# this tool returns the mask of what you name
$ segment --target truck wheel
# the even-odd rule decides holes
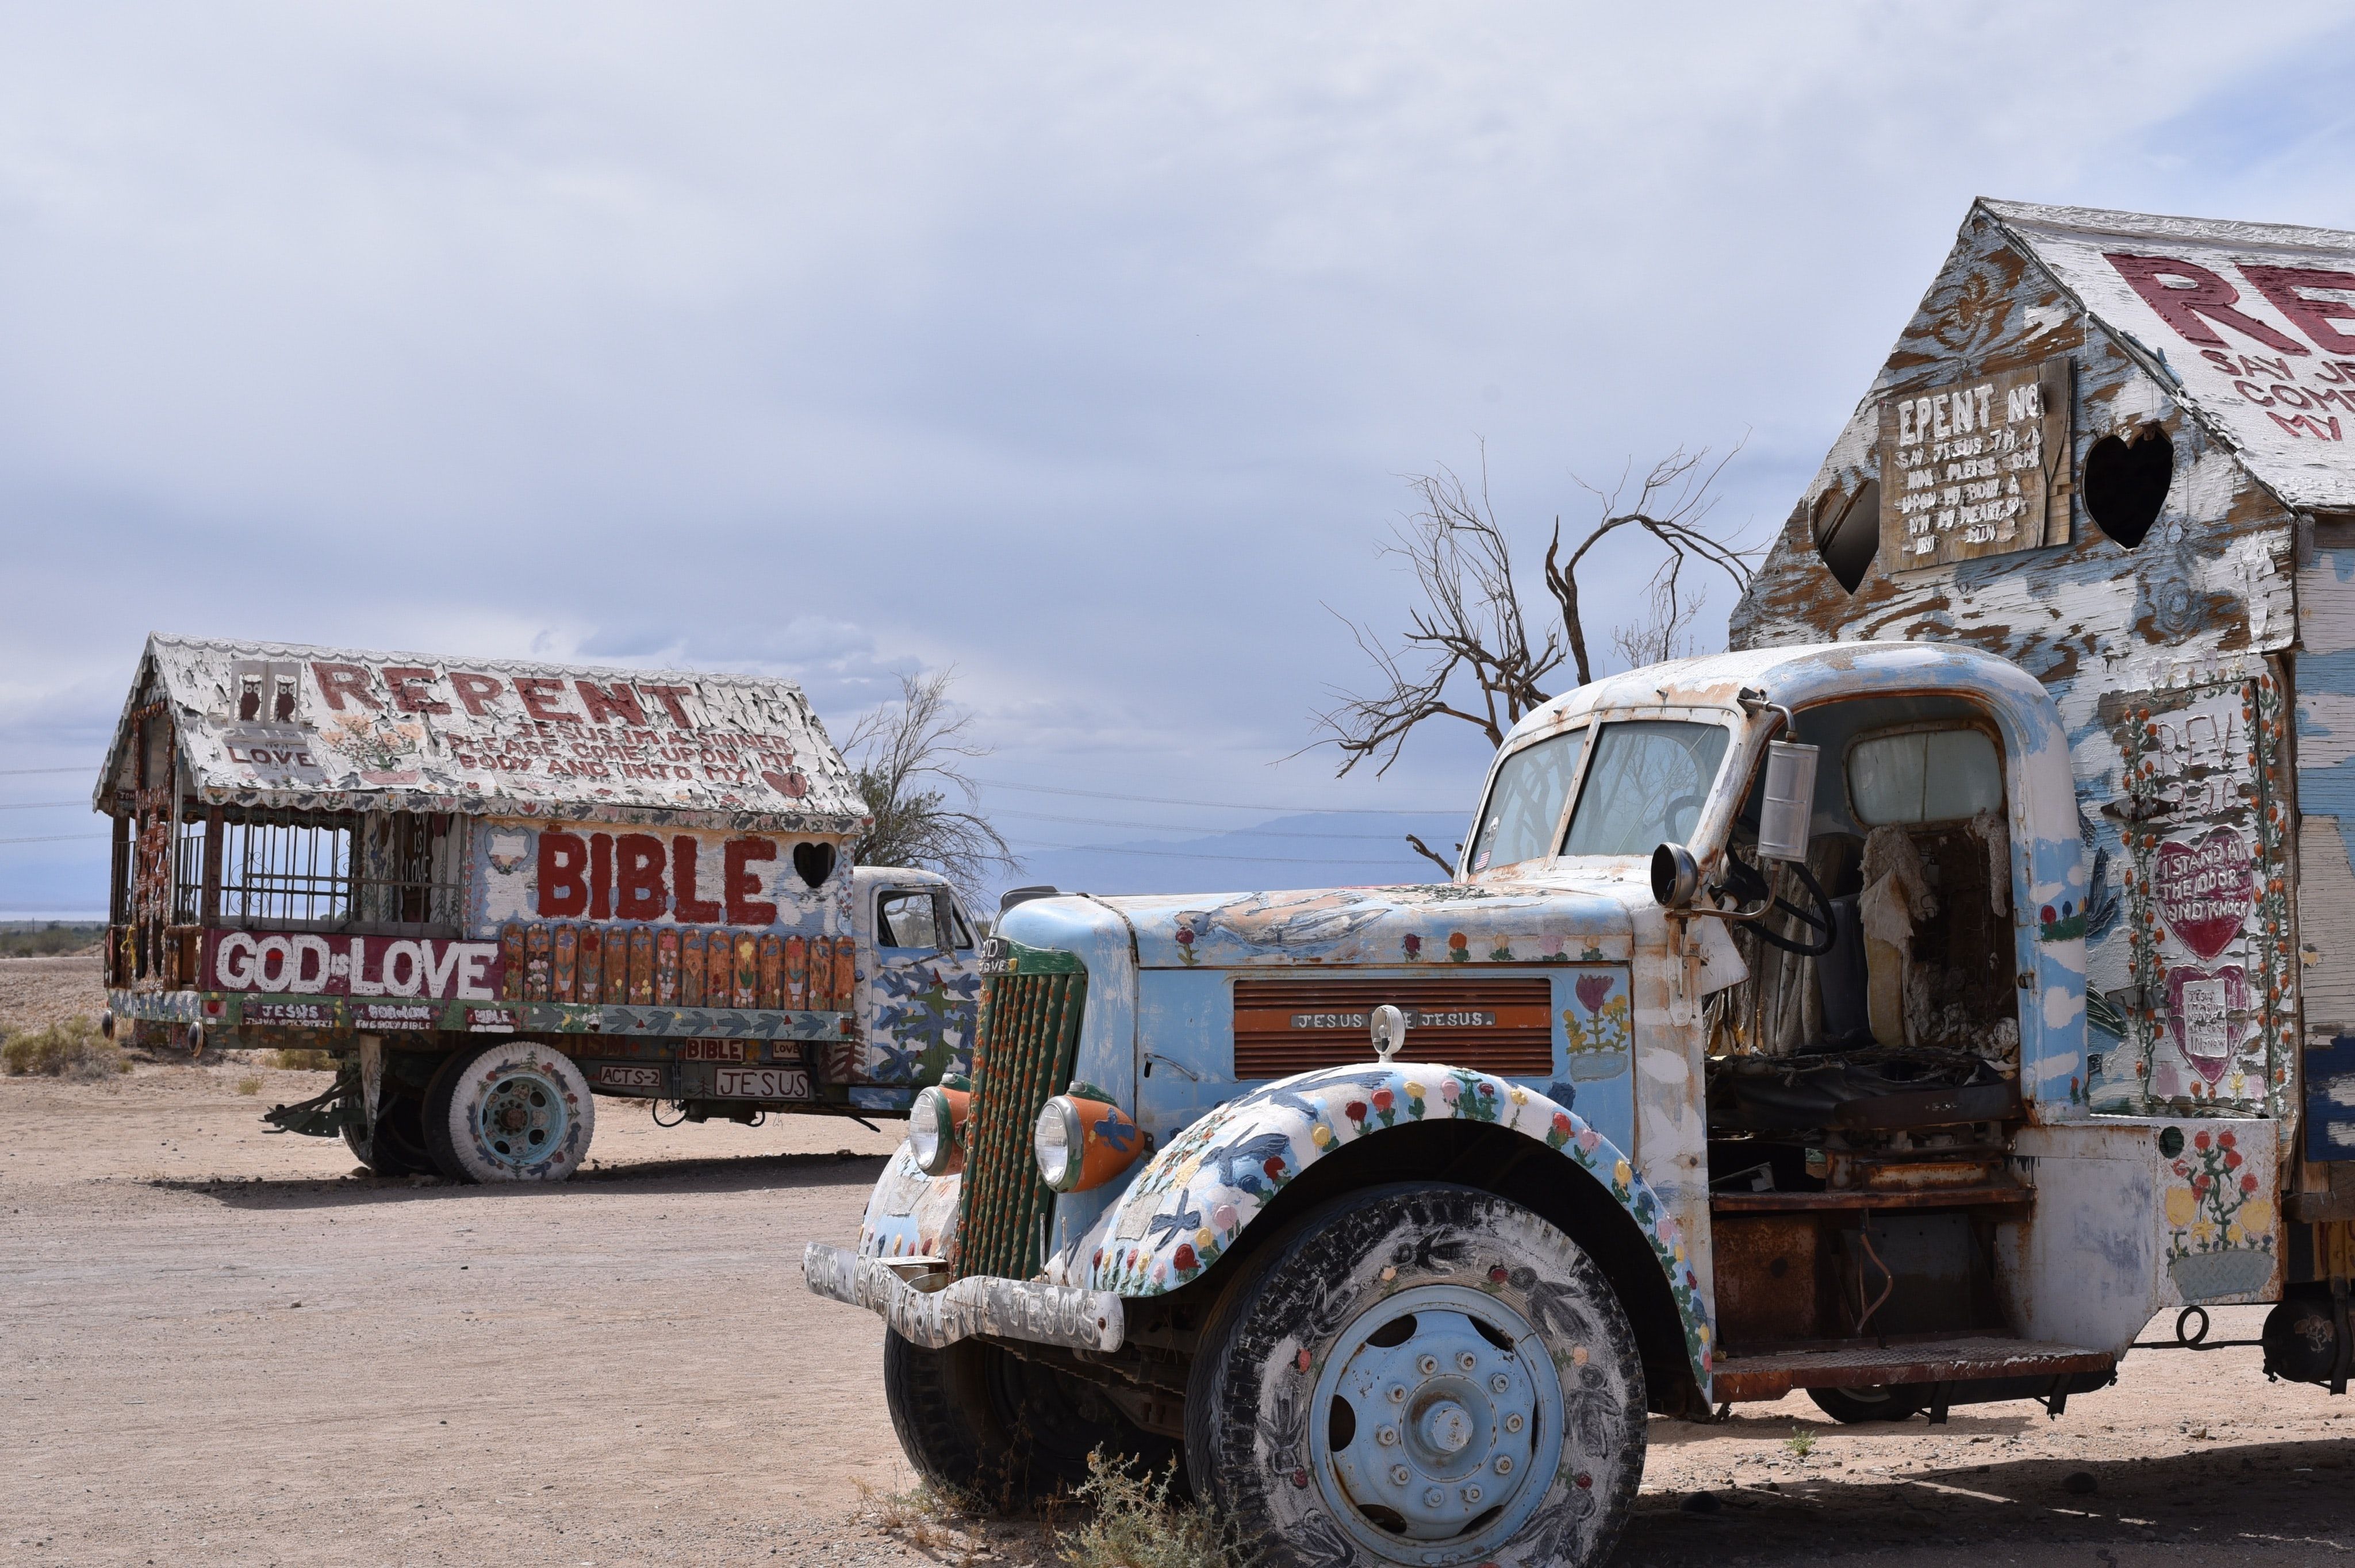
[[[1187,1398],[1187,1454],[1194,1484],[1280,1563],[1595,1564],[1607,1557],[1634,1503],[1646,1448],[1645,1383],[1633,1332],[1614,1292],[1597,1266],[1566,1235],[1517,1203],[1468,1188],[1416,1184],[1355,1192],[1305,1215],[1232,1282],[1205,1326]]]
[[[504,1040],[457,1052],[438,1069],[426,1093],[422,1118],[426,1145],[435,1166],[453,1180],[468,1182],[563,1181],[578,1169],[592,1139],[594,1100],[585,1077],[569,1058],[543,1044],[526,1040]]]
[[[939,1350],[926,1350],[887,1330],[883,1366],[886,1399],[895,1431],[911,1464],[933,1483],[1007,1509],[1079,1485],[1088,1478],[1090,1452],[1128,1456],[1137,1468],[1166,1472],[1178,1461],[1176,1444],[1138,1428],[1093,1387],[1052,1367],[1022,1359],[999,1346],[968,1339]]]
[[[344,1139],[356,1159],[378,1176],[394,1177],[435,1173],[436,1167],[426,1148],[420,1099],[412,1095],[387,1095],[380,1102],[373,1133],[349,1122],[343,1128]]]
[[[1848,1425],[1904,1421],[1923,1407],[1921,1391],[1902,1385],[1890,1386],[1806,1390],[1807,1395],[1824,1413],[1838,1422]]]

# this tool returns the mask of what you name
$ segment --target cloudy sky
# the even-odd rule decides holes
[[[2355,23],[2341,5],[2095,5],[1190,6],[1164,17],[1078,6],[112,5],[12,7],[0,86],[0,899],[17,911],[93,907],[103,843],[87,814],[41,803],[83,797],[148,630],[483,654],[532,654],[790,673],[838,730],[906,671],[953,666],[992,756],[988,802],[1025,846],[1188,840],[1298,808],[1465,811],[1487,748],[1469,732],[1417,742],[1387,778],[1335,779],[1330,752],[1295,757],[1328,688],[1365,674],[1335,611],[1395,624],[1405,591],[1373,547],[1405,508],[1401,474],[1487,461],[1496,505],[1536,559],[1550,518],[1593,515],[1582,488],[1681,445],[1743,449],[1723,477],[1720,520],[1763,531],[1785,513],[1945,251],[1973,195],[2355,228]],[[1609,561],[1589,596],[1632,602],[1646,565]],[[1292,860],[1228,882],[1312,880]]]

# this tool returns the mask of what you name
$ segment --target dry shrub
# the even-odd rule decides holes
[[[259,1095],[264,1082],[260,1077],[249,1075],[239,1079],[235,1086],[236,1091],[239,1095],[250,1097]]]
[[[1098,1453],[1090,1455],[1091,1478],[1077,1489],[1077,1499],[1092,1506],[1092,1513],[1080,1526],[1060,1531],[1057,1544],[1063,1560],[1076,1568],[1251,1568],[1259,1555],[1245,1541],[1239,1528],[1200,1501],[1175,1501],[1170,1497],[1176,1469],[1157,1478],[1135,1476],[1124,1464]]]
[[[281,1070],[298,1071],[334,1071],[337,1065],[330,1052],[319,1049],[282,1049],[269,1052],[270,1065]]]
[[[957,1531],[960,1525],[969,1527],[986,1518],[990,1511],[979,1499],[925,1479],[900,1491],[886,1492],[861,1479],[854,1482],[866,1507],[866,1520],[879,1531],[919,1551],[936,1553],[959,1544]]]
[[[113,1043],[101,1036],[89,1017],[73,1017],[38,1030],[12,1036],[0,1045],[0,1070],[11,1075],[49,1075],[91,1082],[132,1070],[132,1065]]]

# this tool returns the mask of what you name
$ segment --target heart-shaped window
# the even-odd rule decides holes
[[[1877,480],[1868,480],[1851,499],[1837,489],[1827,491],[1818,501],[1814,521],[1817,552],[1838,582],[1851,595],[1856,591],[1879,550],[1880,488]]]
[[[833,844],[821,842],[806,842],[795,845],[792,853],[793,863],[797,873],[810,887],[816,888],[828,879],[837,863],[837,853]]]
[[[2153,424],[2137,432],[2130,442],[2112,434],[2094,442],[2083,463],[2080,485],[2087,512],[2105,535],[2129,550],[2139,545],[2161,512],[2172,480],[2173,446],[2164,430]]]

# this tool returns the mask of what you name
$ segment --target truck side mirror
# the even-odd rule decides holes
[[[1686,846],[1677,843],[1663,843],[1656,849],[1651,864],[1651,885],[1656,902],[1666,908],[1688,907],[1696,896],[1699,885],[1699,870],[1696,859]]]
[[[1808,853],[1818,748],[1812,745],[1779,739],[1769,742],[1757,847],[1761,858],[1805,863]]]

